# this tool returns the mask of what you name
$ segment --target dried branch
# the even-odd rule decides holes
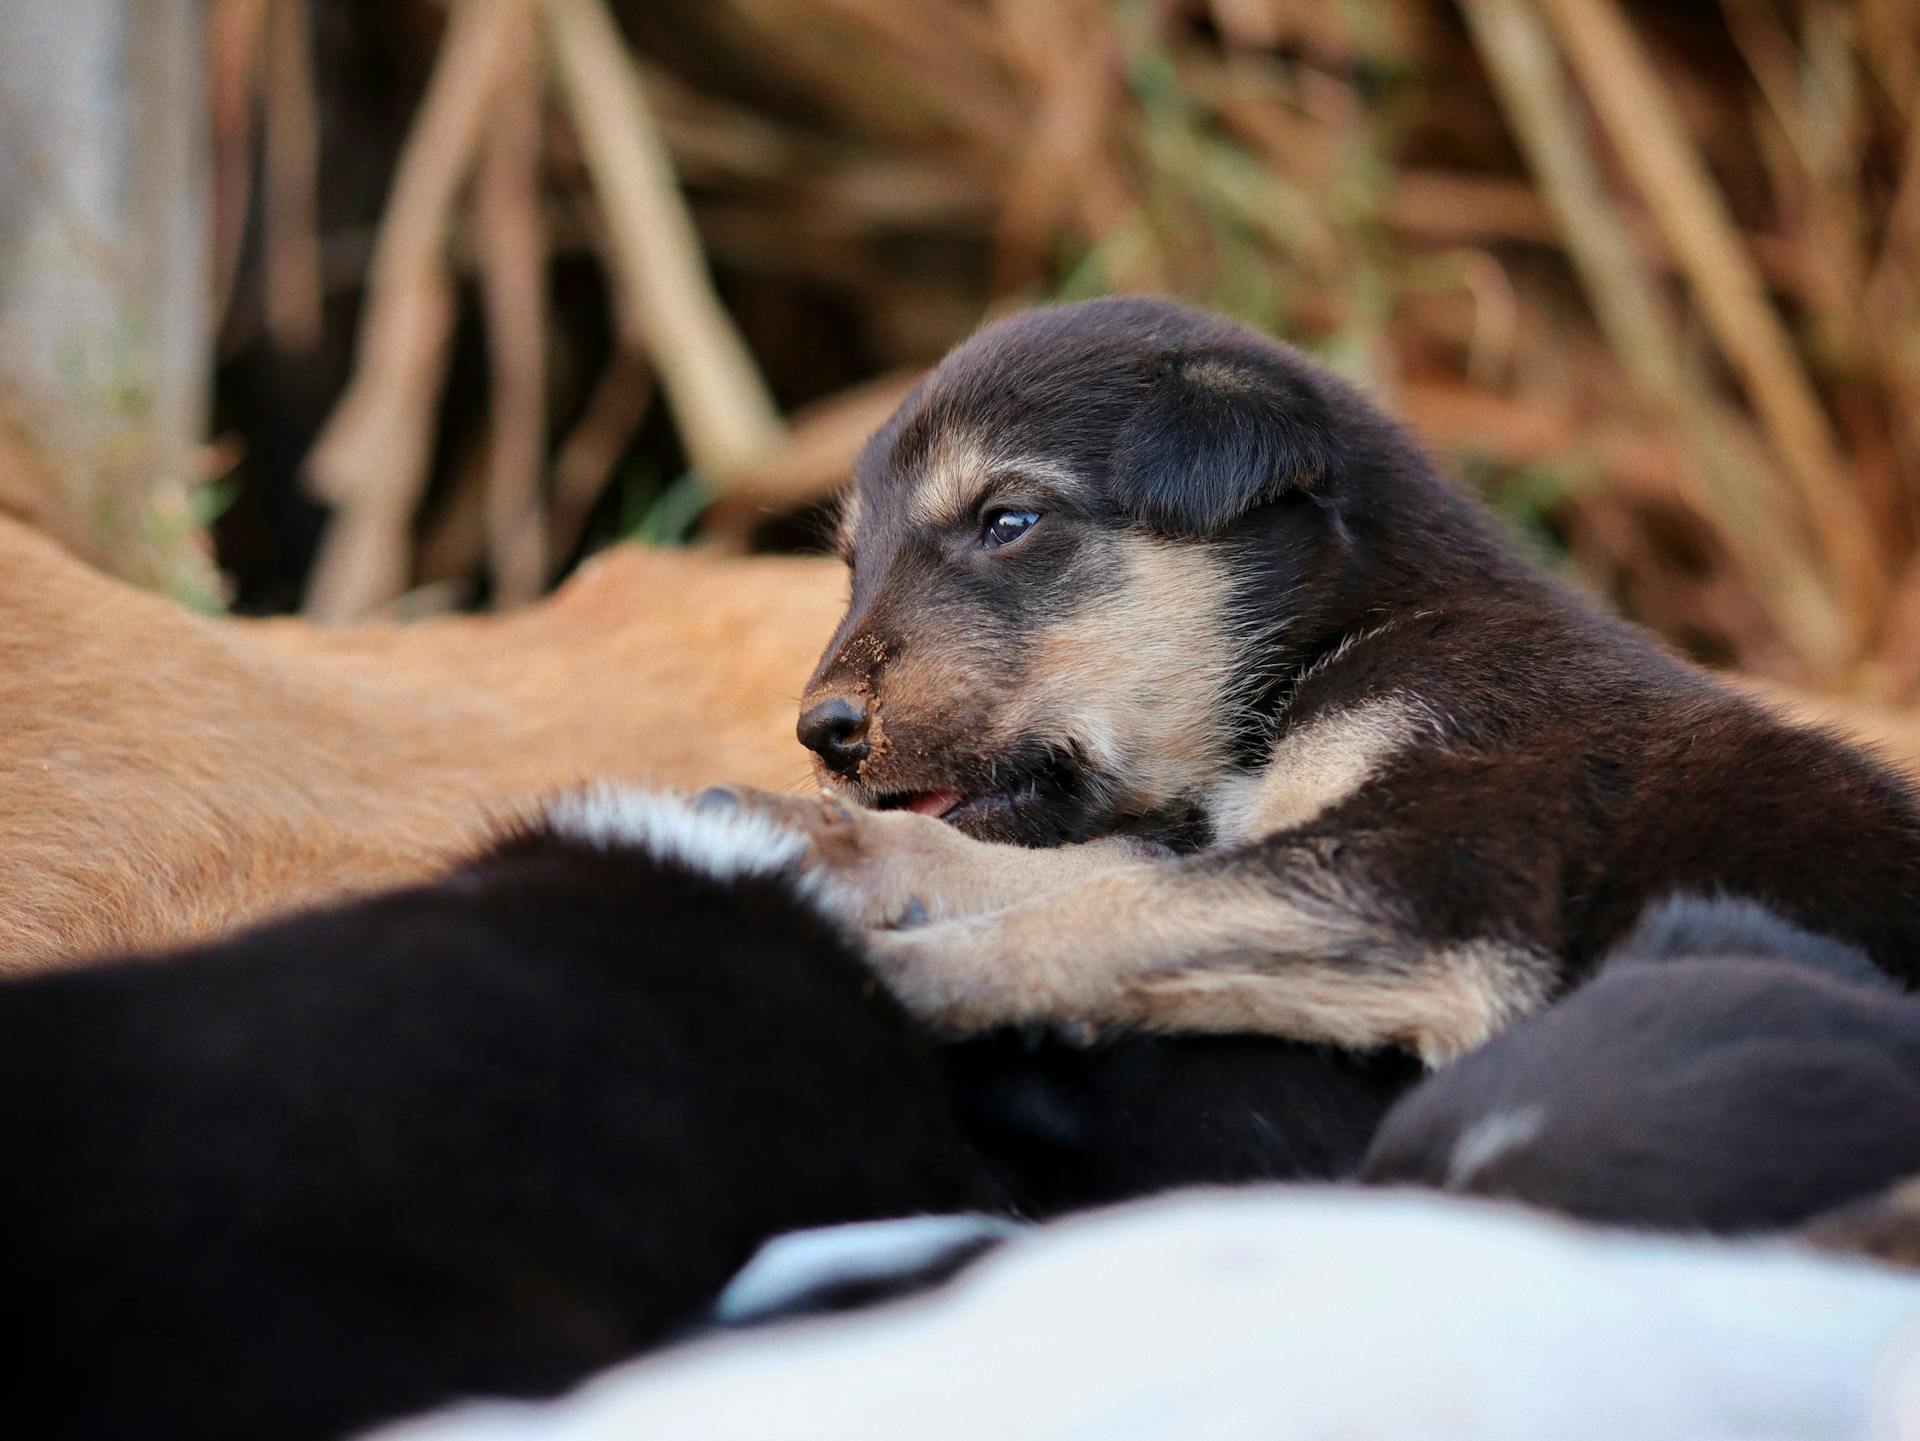
[[[736,543],[743,542],[755,523],[769,515],[796,510],[828,498],[848,483],[853,461],[866,439],[886,421],[918,379],[918,373],[896,373],[877,378],[801,409],[793,416],[790,442],[736,478],[735,486],[710,506],[705,532]]]
[[[723,490],[738,472],[774,448],[785,433],[777,409],[744,342],[713,291],[699,240],[638,75],[603,0],[546,0],[545,13],[557,78],[599,196],[620,281],[644,315],[648,348],[690,460],[716,490]]]
[[[553,465],[551,516],[552,555],[562,562],[579,546],[589,514],[613,477],[614,470],[648,411],[653,393],[652,370],[640,348],[622,343],[616,346],[580,418],[561,445]]]
[[[1692,505],[1719,526],[1754,581],[1771,619],[1823,670],[1840,660],[1847,646],[1846,623],[1785,513],[1772,470],[1738,465],[1716,415],[1717,406],[1683,356],[1678,330],[1659,293],[1657,277],[1628,230],[1600,168],[1550,33],[1528,0],[1463,0],[1463,11],[1511,127],[1550,210],[1616,361],[1641,399],[1684,433],[1700,463]]]
[[[253,130],[253,103],[262,32],[271,0],[215,0],[208,11],[208,84],[213,153],[213,229],[210,285],[216,322],[223,320],[231,306],[247,218]]]
[[[547,577],[547,536],[540,486],[546,439],[547,250],[541,224],[539,182],[542,142],[542,89],[538,63],[538,33],[531,10],[515,14],[509,71],[503,80],[477,179],[474,206],[490,361],[491,458],[486,494],[487,552],[495,607],[507,608],[531,602],[542,593]]]
[[[263,206],[267,327],[279,348],[295,354],[311,349],[321,338],[324,285],[318,231],[318,180],[319,146],[317,102],[311,69],[309,0],[272,0],[262,44],[261,88],[264,107]]]
[[[1887,561],[1875,539],[1869,515],[1849,482],[1832,429],[1766,294],[1765,284],[1699,154],[1638,41],[1613,0],[1544,0],[1545,8],[1599,118],[1659,223],[1692,285],[1716,340],[1737,373],[1780,454],[1814,529],[1833,583],[1848,596],[1856,646],[1884,608],[1889,582]]]
[[[308,473],[316,492],[336,505],[311,580],[305,608],[315,618],[340,621],[361,614],[404,590],[408,575],[408,535],[424,483],[435,432],[434,417],[447,359],[453,302],[444,249],[452,211],[477,155],[484,122],[509,56],[517,16],[528,0],[464,0],[452,12],[432,79],[399,160],[371,268],[355,375],[308,460]]]

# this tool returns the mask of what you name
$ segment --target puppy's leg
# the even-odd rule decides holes
[[[1004,911],[871,937],[875,967],[904,1004],[926,1018],[967,1029],[1038,1019],[1065,1019],[1183,1031],[1254,1031],[1357,1048],[1393,1045],[1411,1048],[1432,1064],[1477,1045],[1509,1021],[1545,1002],[1557,967],[1542,951],[1493,939],[1441,942],[1428,937],[1409,910],[1369,883],[1341,840],[1307,836],[1178,860],[1126,863]]]
[[[832,878],[848,919],[863,928],[913,924],[1004,910],[1083,883],[1110,870],[1142,862],[1164,852],[1146,842],[1117,838],[1041,850],[972,839],[940,820],[906,811],[872,811],[824,792],[813,798],[739,789],[709,794],[708,804],[743,804],[772,816],[810,838],[814,862]]]

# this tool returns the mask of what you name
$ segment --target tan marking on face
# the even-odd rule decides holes
[[[851,557],[854,552],[854,545],[861,519],[861,505],[857,489],[847,489],[841,499],[837,523],[838,542],[841,554]]]
[[[909,518],[915,526],[927,528],[941,527],[965,514],[985,484],[996,455],[975,437],[947,432],[932,446],[923,471],[909,498]]]
[[[943,528],[971,515],[988,493],[1010,475],[1028,476],[1043,482],[1051,489],[1073,491],[1081,482],[1068,468],[1043,457],[1011,455],[978,438],[961,433],[944,434],[932,449],[908,503],[911,522],[921,528]]]
[[[1238,651],[1229,616],[1230,584],[1224,561],[1204,546],[1130,534],[1114,541],[1113,563],[1125,567],[1125,583],[1052,624],[1039,617],[1024,682],[993,720],[997,743],[1006,746],[1037,740],[1079,744],[1102,769],[1119,778],[1127,803],[1147,808],[1196,791],[1214,778],[1226,763],[1228,688]]]
[[[868,703],[870,756],[861,771],[861,779],[885,789],[887,775],[941,773],[950,758],[956,737],[979,732],[975,717],[992,704],[992,692],[982,683],[988,669],[972,652],[973,638],[945,620],[921,620],[910,633],[910,644],[875,668],[873,681],[856,686]]]
[[[1254,775],[1232,780],[1217,790],[1209,806],[1219,844],[1228,844],[1255,839],[1306,825],[1355,794],[1394,757],[1436,734],[1432,718],[1420,703],[1407,695],[1391,695],[1315,719],[1277,741],[1265,766]]]

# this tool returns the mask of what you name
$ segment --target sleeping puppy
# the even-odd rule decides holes
[[[162,960],[139,960],[0,985],[0,1148],[11,1178],[0,1190],[0,1327],[11,1339],[0,1434],[92,1438],[323,1438],[461,1393],[548,1393],[664,1337],[696,1315],[766,1236],[798,1226],[993,1204],[997,1195],[949,1121],[933,1060],[810,901],[793,838],[757,817],[700,817],[684,805],[610,793],[557,803],[547,820],[438,882],[283,921]]]
[[[1159,300],[1115,299],[1034,311],[991,325],[946,357],[862,452],[843,527],[852,598],[804,698],[798,735],[816,754],[826,800],[756,799],[806,828],[872,934],[879,975],[920,1016],[962,1028],[1047,1018],[1178,1031],[1254,1031],[1356,1047],[1403,1046],[1434,1062],[1466,1051],[1568,988],[1657,897],[1679,888],[1757,898],[1803,926],[1847,939],[1907,982],[1920,970],[1920,812],[1902,780],[1838,739],[1773,716],[1540,573],[1370,401],[1297,353],[1225,321]]]
[[[1749,904],[1681,898],[1648,918],[1592,980],[1559,1002],[1432,1075],[1398,1103],[1381,1127],[1362,1170],[1362,1179],[1510,1198],[1596,1221],[1667,1229],[1733,1232],[1782,1230],[1873,1194],[1920,1170],[1920,1001],[1895,989],[1856,952],[1767,917]],[[1872,1225],[1884,1229],[1885,1208],[1873,1212]],[[1830,1219],[1823,1233],[1832,1243],[1839,1223]]]
[[[175,955],[0,985],[1,1329],[10,1339],[0,1436],[201,1441],[325,1438],[460,1394],[547,1394],[694,1323],[760,1242],[796,1228],[931,1212],[1010,1210],[1030,1216],[1187,1182],[1349,1174],[1410,1068],[1273,1041],[1146,1038],[1086,1049],[987,1034],[942,1052],[877,988],[831,915],[798,838],[747,812],[612,790],[554,802],[544,819],[438,881],[279,922]],[[1128,1103],[1141,1081],[1152,1083],[1151,1104]]]

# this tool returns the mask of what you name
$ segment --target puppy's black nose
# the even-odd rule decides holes
[[[867,709],[862,701],[851,697],[835,696],[816,704],[801,715],[796,730],[801,743],[817,754],[828,767],[839,774],[850,776],[869,754]]]

